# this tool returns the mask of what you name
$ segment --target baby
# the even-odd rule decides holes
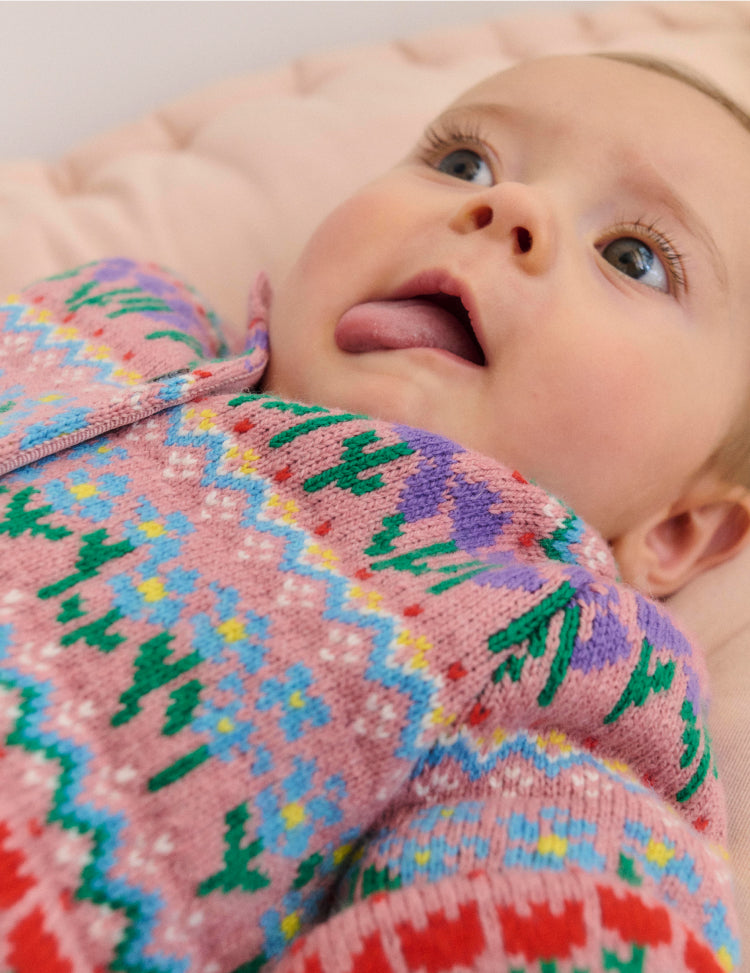
[[[215,320],[190,291],[166,273],[125,260],[103,261],[35,285],[0,308],[0,549],[4,574],[0,591],[0,868],[0,968],[20,973],[114,971],[192,973],[423,971],[727,971],[739,964],[739,944],[724,856],[724,814],[705,718],[703,656],[654,601],[735,552],[749,536],[747,279],[744,268],[745,213],[724,187],[742,185],[750,158],[749,122],[721,96],[674,73],[632,60],[591,56],[530,61],[481,83],[447,109],[407,160],[348,200],[324,222],[271,302],[260,280],[247,353],[228,358]]]

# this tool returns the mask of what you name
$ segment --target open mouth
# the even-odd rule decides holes
[[[460,297],[442,293],[436,293],[423,296],[421,300],[433,305],[449,315],[453,318],[458,328],[457,334],[462,350],[452,352],[477,365],[486,365],[486,359],[482,348],[475,333],[469,313]]]
[[[353,353],[414,348],[434,348],[448,352],[474,365],[485,366],[486,359],[471,322],[471,317],[460,296],[438,292],[374,301],[357,305],[345,313],[338,322],[335,333],[336,344],[341,350]]]

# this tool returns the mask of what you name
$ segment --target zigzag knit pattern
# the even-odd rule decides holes
[[[740,962],[724,839],[723,805],[705,722],[705,676],[702,656],[660,607],[618,582],[608,547],[572,511],[518,474],[439,436],[253,392],[268,357],[263,321],[255,317],[246,354],[225,359],[218,324],[193,293],[165,272],[118,259],[39,284],[0,307],[0,495],[0,969],[14,973],[292,973],[446,973],[470,970],[547,973],[730,971]]]

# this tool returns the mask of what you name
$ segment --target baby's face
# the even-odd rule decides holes
[[[440,117],[411,156],[339,207],[321,226],[276,296],[271,319],[271,360],[266,387],[283,395],[425,428],[497,458],[559,495],[612,540],[675,500],[720,444],[744,400],[750,371],[747,180],[750,169],[750,136],[721,106],[680,82],[637,67],[589,56],[532,61],[492,77],[463,96]]]

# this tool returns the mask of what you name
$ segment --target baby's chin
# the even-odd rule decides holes
[[[398,382],[388,382],[365,375],[343,386],[279,383],[268,389],[281,397],[334,410],[365,416],[376,420],[423,429],[429,432],[451,439],[457,438],[459,430],[454,424],[443,422],[435,403],[416,393],[415,389]]]

